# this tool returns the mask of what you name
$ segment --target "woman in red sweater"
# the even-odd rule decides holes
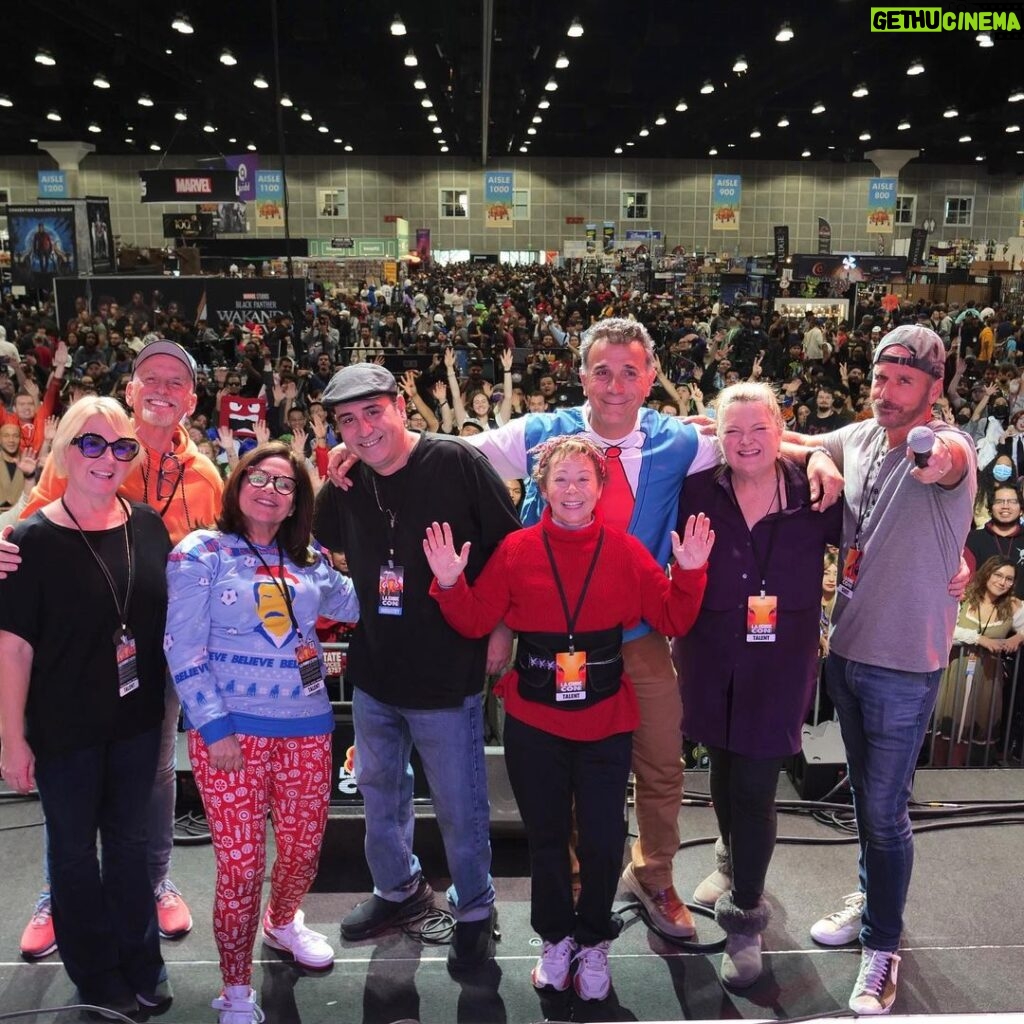
[[[429,527],[423,549],[436,578],[430,591],[450,624],[464,636],[484,636],[501,620],[520,634],[516,662],[494,691],[506,701],[505,752],[508,773],[529,840],[532,884],[531,924],[543,941],[543,952],[531,975],[535,987],[566,990],[572,977],[577,994],[584,999],[604,999],[609,992],[608,948],[618,929],[610,913],[619,878],[625,834],[623,814],[633,732],[639,720],[635,694],[621,662],[621,633],[643,619],[665,634],[684,635],[696,619],[706,581],[706,564],[715,536],[703,514],[687,520],[683,539],[671,534],[676,567],[670,579],[637,539],[604,523],[598,504],[605,474],[604,455],[594,443],[579,435],[553,438],[537,449],[534,476],[547,505],[540,524],[506,536],[471,588],[463,575],[470,544],[456,549],[448,523]],[[573,804],[577,817],[581,891],[574,908],[570,881],[569,842]]]

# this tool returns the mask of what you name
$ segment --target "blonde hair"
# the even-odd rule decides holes
[[[562,435],[551,438],[531,449],[528,454],[534,456],[535,461],[531,476],[539,487],[544,487],[553,463],[574,455],[582,456],[591,460],[599,480],[603,481],[606,475],[606,458],[601,448],[593,441],[582,435]]]
[[[784,423],[780,406],[775,391],[767,384],[747,381],[731,385],[723,389],[718,396],[716,416],[716,432],[720,441],[723,433],[725,416],[730,406],[738,404],[759,404],[764,406],[775,424],[783,431]]]
[[[131,420],[119,402],[112,398],[104,396],[85,396],[72,404],[61,419],[52,446],[51,456],[56,473],[63,478],[67,476],[66,456],[72,441],[80,432],[85,423],[94,416],[100,416],[122,437],[136,438],[135,428]],[[133,465],[137,464],[142,454],[143,449],[140,444],[139,455],[132,461]]]

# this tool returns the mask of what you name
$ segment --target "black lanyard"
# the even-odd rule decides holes
[[[779,514],[772,520],[768,533],[768,543],[762,560],[754,540],[754,528],[749,529],[752,553],[757,566],[760,579],[760,594],[763,598],[766,594],[766,578],[776,535],[776,531],[782,510],[782,486],[781,475],[777,464],[776,466],[776,497],[764,519],[771,515],[771,511],[777,500],[779,507]],[[755,527],[759,524],[755,523]]]
[[[547,534],[542,532],[542,536],[566,619],[568,636],[569,654],[574,653],[574,635],[575,625],[583,605],[603,544],[604,528],[601,527],[593,556],[585,577],[576,607],[574,611],[570,616],[568,603]]]
[[[396,533],[396,526],[399,512],[402,506],[395,510],[384,506],[380,499],[377,484],[377,474],[366,466],[366,472],[369,476],[372,490],[378,509],[384,517],[387,525],[387,542],[389,551],[388,564],[390,568],[394,568]]]
[[[258,550],[244,534],[239,534],[251,551],[259,560],[267,571],[269,580],[281,594],[285,602],[292,625],[300,641],[304,638],[294,613],[292,602],[288,587],[283,578],[284,562],[284,555],[279,541],[275,541],[279,557],[278,570],[278,576],[274,576],[271,568]]]
[[[891,468],[884,478],[881,477],[881,469],[886,457],[889,453],[886,449],[886,436],[884,430],[879,438],[866,476],[862,493],[856,528],[852,547],[859,549],[861,537],[866,523],[871,515],[880,496],[881,490],[895,470]],[[876,481],[872,487],[872,477]]]
[[[124,530],[127,565],[127,580],[124,601],[120,600],[117,588],[110,571],[90,542],[84,531],[62,496],[60,501],[63,508],[78,530],[90,553],[100,569],[110,589],[118,616],[122,638],[127,639],[127,617],[134,586],[134,577],[132,565],[133,543],[133,531],[129,530],[130,509],[121,497],[117,499],[125,516]]]

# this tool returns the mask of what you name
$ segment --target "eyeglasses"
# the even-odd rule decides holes
[[[275,476],[257,468],[250,468],[245,471],[250,485],[258,489],[263,489],[270,485],[279,493],[283,495],[289,495],[295,491],[297,483],[294,477]]]
[[[130,462],[138,455],[140,448],[139,442],[133,438],[121,437],[109,442],[100,435],[95,433],[85,433],[74,438],[70,441],[70,445],[77,447],[84,458],[97,459],[101,457],[109,447],[115,459],[122,462]]]
[[[1004,506],[1019,505],[1020,503],[1016,497],[1012,499],[995,499],[991,502],[993,506]]]
[[[166,501],[172,497],[178,485],[182,481],[184,473],[184,466],[173,453],[167,453],[161,457],[157,480],[157,500]]]

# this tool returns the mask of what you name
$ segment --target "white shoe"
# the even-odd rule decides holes
[[[831,946],[845,945],[856,940],[860,932],[865,901],[865,893],[857,891],[844,897],[844,908],[828,915],[814,923],[810,930],[811,937],[819,943]]]
[[[872,950],[866,947],[862,951],[862,957],[858,977],[848,1004],[850,1009],[857,1015],[878,1015],[890,1013],[896,996],[898,967],[901,957],[893,952]]]
[[[324,969],[333,963],[335,954],[334,950],[329,944],[326,936],[310,929],[305,926],[303,910],[298,910],[289,925],[275,928],[270,926],[268,916],[263,919],[263,942],[272,948],[291,954],[299,965],[312,969]]]
[[[568,936],[556,943],[544,941],[541,955],[531,973],[531,981],[535,988],[542,989],[547,988],[563,992],[569,987],[572,962],[578,948],[573,938]]]
[[[225,986],[221,996],[212,1002],[211,1007],[219,1011],[219,1024],[264,1024],[265,1018],[263,1011],[256,1003],[256,994],[250,986]]]
[[[742,989],[753,985],[762,974],[761,935],[727,934],[721,969],[721,977],[724,984],[732,988]]]
[[[575,991],[584,1001],[603,1000],[608,996],[610,988],[610,975],[608,960],[609,940],[596,945],[581,947],[574,958],[578,965],[573,980]]]

